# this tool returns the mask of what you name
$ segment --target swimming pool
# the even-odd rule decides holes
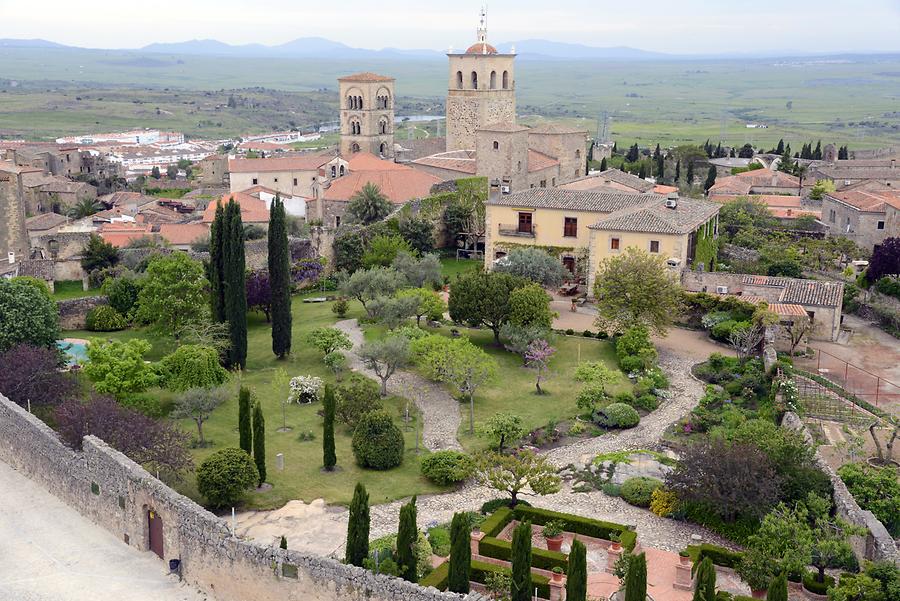
[[[57,345],[66,355],[68,365],[82,364],[87,361],[86,345],[86,341],[78,339],[64,339],[57,341]]]

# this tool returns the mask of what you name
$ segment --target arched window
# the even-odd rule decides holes
[[[497,76],[496,71],[491,71],[490,78],[490,89],[496,89],[497,85]]]
[[[385,143],[381,143],[380,146],[380,153],[382,156],[386,155],[386,151],[387,147]]]
[[[354,98],[355,97],[349,96],[347,98],[347,105],[348,109],[352,109],[351,110],[355,108],[354,103],[355,105]]]
[[[336,177],[336,168],[333,164],[331,167],[331,177],[334,178]]]
[[[463,88],[463,75],[461,71],[457,71],[456,78],[457,82],[456,86],[459,90]]]
[[[381,134],[387,134],[388,132],[388,122],[386,119],[382,119],[379,124],[379,130]]]
[[[520,161],[518,161],[517,166],[517,171],[521,172],[522,168],[522,162]]]
[[[472,71],[471,76],[471,88],[477,90],[478,88],[478,77],[477,72],[473,71]]]
[[[499,150],[499,142],[495,140],[494,142],[493,140],[493,149],[495,150]]]
[[[360,148],[358,144],[357,143],[353,143],[351,146],[351,152],[354,153],[358,153],[360,150]]]
[[[345,175],[345,168],[342,164],[339,171],[341,177]]]
[[[504,71],[502,75],[502,88],[505,89],[509,89],[509,75],[508,71]]]
[[[577,149],[575,153],[576,160],[581,158],[581,153],[580,149]]]

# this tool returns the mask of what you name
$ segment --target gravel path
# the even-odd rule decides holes
[[[704,385],[692,377],[690,370],[693,360],[680,357],[667,350],[660,350],[660,364],[669,377],[673,396],[658,409],[643,419],[636,428],[583,441],[547,452],[546,456],[556,465],[562,467],[572,463],[580,467],[598,454],[610,451],[658,447],[659,439],[667,427],[678,420],[696,405],[703,393]],[[569,483],[564,483],[562,490],[557,494],[545,496],[528,496],[527,500],[535,506],[582,515],[596,519],[635,525],[641,544],[675,552],[690,544],[692,535],[699,535],[705,541],[733,548],[734,544],[697,525],[659,517],[646,510],[629,505],[621,499],[608,496],[599,491],[584,493],[573,493]],[[419,526],[425,528],[431,524],[449,521],[455,511],[478,510],[484,501],[498,496],[496,491],[475,485],[467,485],[457,491],[442,495],[420,497],[417,502]],[[400,507],[405,500],[371,507],[372,525],[371,534],[373,538],[396,532]]]
[[[390,393],[414,400],[421,412],[423,424],[422,438],[424,446],[431,451],[445,450],[449,449],[462,450],[456,437],[460,422],[460,404],[440,385],[408,371],[399,370],[389,379],[387,387]],[[355,371],[362,372],[380,382],[377,376],[366,367],[355,352],[364,341],[364,336],[355,318],[336,322],[335,327],[345,332],[354,344],[354,348],[348,355],[350,366]]]

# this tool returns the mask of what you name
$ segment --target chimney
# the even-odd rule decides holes
[[[8,253],[8,260],[9,264],[15,264],[15,253],[11,251],[9,252]]]
[[[891,159],[890,166],[891,169],[895,169],[896,167],[896,159]]]

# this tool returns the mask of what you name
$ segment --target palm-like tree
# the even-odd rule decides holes
[[[98,202],[89,198],[84,198],[79,201],[66,212],[68,216],[73,219],[79,219],[90,216],[102,210],[103,206]]]
[[[347,210],[360,221],[365,224],[369,224],[380,220],[387,216],[391,211],[391,203],[380,190],[378,186],[372,183],[366,183],[361,190],[354,195]]]

